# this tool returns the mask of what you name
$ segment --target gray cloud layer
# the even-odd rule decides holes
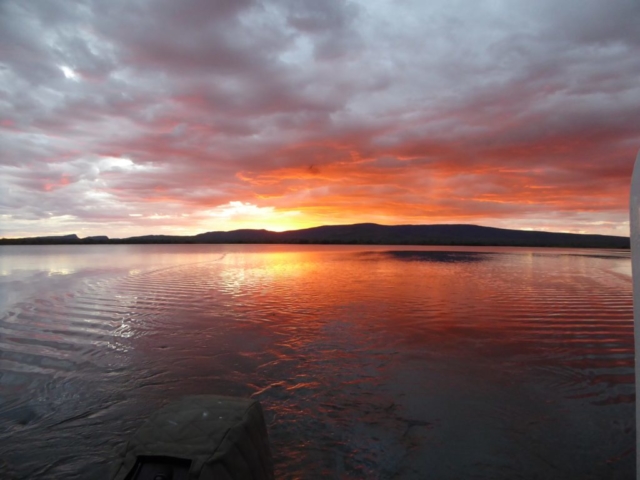
[[[541,227],[625,233],[626,195],[632,163],[640,143],[640,7],[636,0],[512,1],[260,1],[246,0],[32,1],[6,0],[0,3],[0,166],[2,235],[78,232],[100,233],[107,220],[125,235],[153,225],[198,231],[218,226],[196,212],[218,212],[232,201],[298,211],[312,223],[340,223],[356,219],[420,223],[454,220],[520,227]]]

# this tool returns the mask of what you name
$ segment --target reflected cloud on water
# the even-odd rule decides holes
[[[444,263],[472,263],[491,260],[495,255],[487,253],[475,252],[458,252],[440,251],[400,250],[398,251],[386,251],[378,254],[395,260],[408,261],[431,262]]]

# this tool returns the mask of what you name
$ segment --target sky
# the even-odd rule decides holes
[[[369,0],[349,1],[327,0],[0,0],[0,237],[71,234],[122,237],[152,233],[183,235],[242,228],[262,228],[278,231],[324,225],[360,223],[407,224],[467,223],[506,228],[627,235],[629,182],[640,139],[640,0]]]

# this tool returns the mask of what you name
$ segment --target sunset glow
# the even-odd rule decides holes
[[[640,3],[628,0],[512,1],[347,1],[169,0],[50,2],[10,0],[0,3],[0,188],[0,237],[70,234],[121,237],[145,234],[195,234],[208,231],[253,228],[279,231],[322,225],[374,222],[384,224],[469,223],[507,228],[628,235],[628,191],[633,162],[640,145]]]

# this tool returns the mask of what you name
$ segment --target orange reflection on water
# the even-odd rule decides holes
[[[3,379],[11,379],[12,369],[21,369],[21,386],[47,392],[89,392],[82,404],[112,405],[114,395],[149,408],[185,394],[202,393],[254,396],[265,406],[279,477],[304,477],[310,470],[329,478],[373,478],[381,472],[432,471],[459,478],[481,464],[492,479],[523,466],[541,478],[550,478],[549,464],[562,472],[607,474],[612,468],[625,474],[633,465],[624,453],[633,439],[633,343],[630,278],[619,273],[629,253],[523,249],[371,246],[225,245],[115,246],[101,262],[69,256],[55,267],[73,269],[88,275],[74,284],[75,273],[58,286],[71,295],[48,295],[51,304],[29,300],[1,321]],[[140,416],[125,409],[116,413],[134,423]],[[94,387],[94,383],[110,385],[106,392]],[[536,452],[520,447],[535,444]],[[115,433],[102,429],[106,438]]]

